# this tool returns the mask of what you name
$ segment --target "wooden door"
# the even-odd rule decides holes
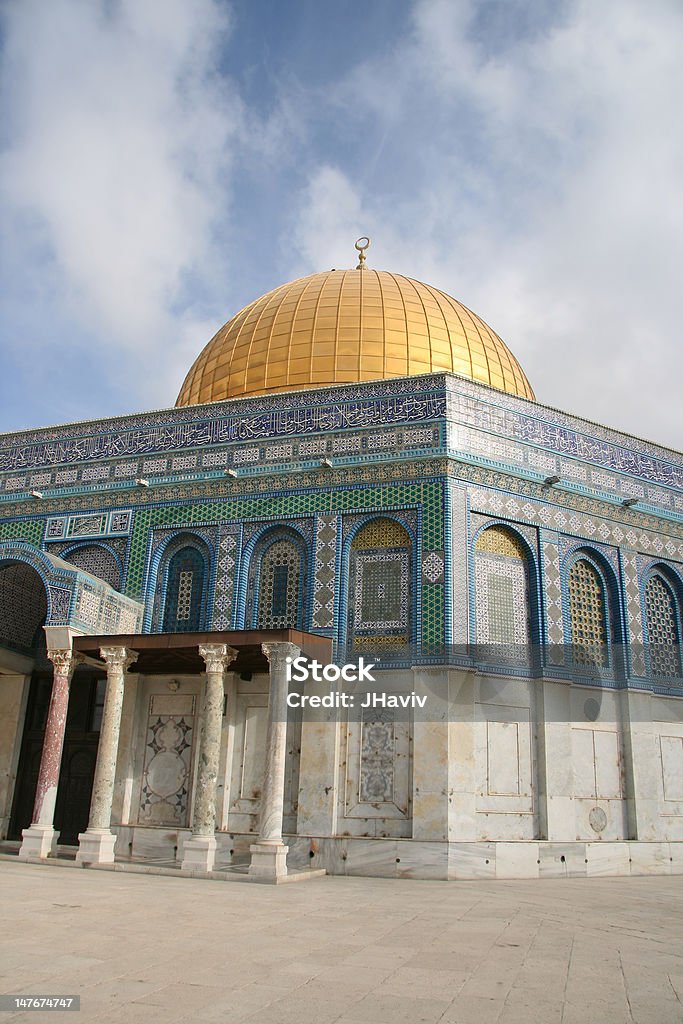
[[[89,668],[78,668],[75,672],[71,684],[62,760],[55,812],[55,828],[60,834],[59,841],[61,845],[77,845],[79,833],[87,827],[104,698],[105,674]],[[22,833],[31,823],[52,681],[51,674],[36,672],[32,678],[19,763],[15,794],[8,838],[21,840]]]

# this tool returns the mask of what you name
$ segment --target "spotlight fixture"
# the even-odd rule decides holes
[[[545,478],[544,483],[547,486],[551,486],[555,485],[560,482],[561,478],[559,475],[551,475]]]
[[[640,499],[636,497],[630,497],[622,500],[622,506],[626,508],[632,507],[637,504]]]
[[[44,495],[43,492],[37,490],[33,490],[30,492],[31,496],[37,499],[43,499]]]
[[[332,468],[333,464],[329,458],[326,457],[322,459],[320,464],[321,468]]]
[[[228,467],[229,468],[225,468],[224,473],[226,475],[235,478],[237,478],[238,474],[236,470]]]
[[[148,480],[144,478],[136,478],[135,482],[137,486],[144,487],[149,487],[149,480]]]

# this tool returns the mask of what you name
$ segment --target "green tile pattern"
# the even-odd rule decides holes
[[[444,588],[442,584],[423,584],[422,591],[422,644],[426,647],[430,645],[441,645],[444,640]]]
[[[0,523],[0,541],[13,540],[22,540],[39,547],[42,539],[44,527],[44,521],[40,520],[26,520],[28,521],[8,522]]]
[[[376,510],[416,505],[423,511],[422,551],[418,553],[419,564],[427,552],[444,549],[444,484],[439,479],[417,482],[395,483],[335,490],[315,490],[241,499],[229,497],[222,500],[139,508],[135,514],[132,533],[125,593],[129,596],[139,597],[143,591],[145,566],[150,530],[161,526],[189,528],[198,523],[259,520],[281,521],[300,515],[318,512]],[[427,630],[434,643],[443,641],[443,586],[439,584],[425,587],[422,594],[423,631]]]

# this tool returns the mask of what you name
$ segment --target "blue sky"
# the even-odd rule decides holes
[[[368,0],[363,4],[201,0],[11,0],[2,7],[0,294],[0,429],[9,430],[172,405],[187,368],[218,327],[253,298],[288,279],[318,270],[353,265],[353,242],[362,233],[373,237],[368,263],[434,283],[473,308],[506,340],[525,368],[540,401],[675,447],[681,447],[683,204],[681,189],[683,134],[679,106],[683,88],[683,11],[678,0],[565,0],[559,2],[508,0]]]

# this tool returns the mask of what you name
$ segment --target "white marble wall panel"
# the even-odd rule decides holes
[[[630,875],[629,843],[604,842],[586,843],[587,875],[593,877],[616,875]]]
[[[345,873],[349,875],[361,875],[367,877],[380,877],[395,876],[397,860],[401,843],[388,838],[362,840],[357,838],[346,842],[346,852]]]
[[[447,840],[448,834],[450,779],[452,765],[458,755],[449,749],[449,730],[448,673],[443,668],[414,668],[414,692],[426,700],[423,708],[415,707],[413,714],[413,828],[412,835],[415,840]]]
[[[358,836],[397,837],[411,836],[412,827],[412,723],[403,715],[396,714],[392,709],[368,708],[349,716],[342,737],[339,785],[338,829],[342,832]],[[390,693],[411,695],[413,679],[412,672],[376,673],[375,692],[381,692],[384,685]]]
[[[9,827],[13,794],[22,735],[30,680],[29,675],[13,674],[0,674],[0,838],[5,838]]]
[[[658,776],[658,788],[661,795],[656,822],[658,827],[657,837],[674,841],[683,840],[683,723],[667,721],[653,723],[653,732],[655,741],[654,768]]]
[[[457,842],[449,844],[449,861],[448,876],[449,880],[468,879],[492,879],[496,877],[496,852],[498,844],[482,842]]]
[[[669,841],[669,847],[671,870],[671,874],[683,874],[683,841]],[[678,838],[683,840],[683,834]]]
[[[585,853],[585,845],[581,843],[560,843],[540,842],[538,845],[539,877],[585,877],[587,871]]]
[[[341,777],[339,770],[341,737],[343,726],[339,721],[337,710],[331,709],[312,716],[305,716],[302,724],[298,804],[298,831],[304,835],[327,836],[337,833],[337,816],[340,805],[339,788]],[[312,682],[306,684],[306,693],[323,697],[329,690],[329,684]]]
[[[683,802],[683,735],[660,735],[660,751],[662,782],[665,801],[675,803]]]
[[[671,874],[671,861],[669,844],[665,842],[633,842],[628,844],[630,861],[630,872],[637,875],[656,874]]]
[[[539,874],[539,852],[538,843],[532,842],[521,843],[517,842],[501,842],[496,844],[496,878],[536,878]]]
[[[518,721],[489,721],[487,723],[486,749],[487,755],[487,774],[485,795],[493,797],[504,796],[518,796],[530,790],[530,771],[526,771],[529,760],[529,748],[528,722],[522,730]]]
[[[400,878],[408,878],[438,880],[448,880],[448,845],[444,843],[432,843],[413,840],[405,840],[397,843],[396,876]]]
[[[623,766],[620,739],[616,728],[603,724],[593,728],[586,725],[574,726],[572,730],[572,761],[574,768],[574,785],[576,824],[576,839],[627,839],[626,803],[623,797]]]
[[[533,733],[530,708],[496,703],[478,703],[475,708],[476,762],[476,800],[478,837],[484,839],[505,839],[528,840],[537,837],[537,827],[533,787],[534,767]],[[525,681],[512,680],[509,687],[511,699],[515,699],[515,690],[522,694],[527,685]],[[528,689],[523,699],[529,701]]]
[[[188,827],[190,823],[190,808],[196,727],[196,695],[177,692],[160,692],[150,696],[138,818],[138,823],[162,826]]]
[[[230,829],[239,832],[256,832],[258,827],[259,806],[264,774],[265,745],[267,725],[267,693],[241,692],[237,696],[235,748],[231,786],[231,798],[229,820]]]
[[[160,717],[159,708],[167,708],[166,698],[180,697],[183,701],[180,715],[182,719],[185,708],[194,706],[194,712],[190,717],[194,719],[201,692],[201,676],[136,676],[126,677],[124,689],[124,704],[121,735],[117,762],[114,804],[112,818],[113,822],[155,824],[151,821],[141,822],[141,810],[145,785],[145,768],[151,757],[148,732],[152,716],[156,707],[156,719]],[[159,820],[155,825],[182,828],[189,823],[197,753],[196,731],[192,720],[189,750],[184,751],[184,763],[189,770],[186,777],[188,793],[183,799],[186,812],[181,819],[170,821]]]
[[[236,673],[232,672],[229,667],[224,676],[225,712],[222,722],[221,739],[216,796],[216,830],[227,831],[229,826],[229,815],[235,746],[237,715],[237,706],[238,680]]]
[[[475,721],[475,697],[478,686],[478,678],[474,671],[450,670],[448,674],[448,696],[450,713],[449,732],[449,804],[448,835],[450,839],[465,842],[474,840],[477,836],[476,793],[476,734],[478,725]]]

